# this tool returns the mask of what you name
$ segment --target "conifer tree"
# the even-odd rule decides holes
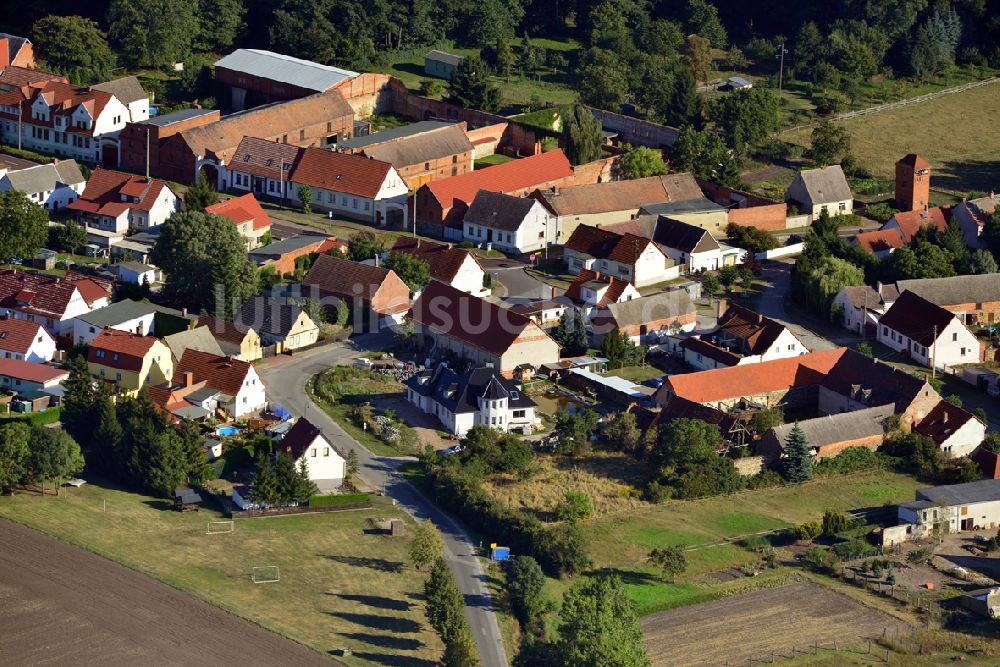
[[[278,483],[270,463],[265,454],[260,454],[257,459],[256,466],[256,473],[250,485],[250,499],[255,503],[263,505],[276,505],[280,500],[278,489]]]
[[[786,480],[793,483],[805,482],[812,478],[812,460],[811,447],[797,422],[785,440],[785,446],[782,473]]]

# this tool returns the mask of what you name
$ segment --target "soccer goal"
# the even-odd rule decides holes
[[[256,566],[252,568],[252,581],[256,584],[280,582],[280,574],[278,566]]]
[[[229,520],[227,521],[209,521],[207,524],[206,534],[212,535],[217,534],[230,533],[234,532],[234,520]]]

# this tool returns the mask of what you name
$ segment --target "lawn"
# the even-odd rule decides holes
[[[494,154],[482,157],[475,160],[475,168],[480,169],[502,164],[512,161],[514,158],[502,154],[496,153]]]
[[[324,653],[344,647],[352,648],[353,656],[341,659],[349,665],[376,664],[432,665],[441,655],[441,643],[425,621],[420,601],[424,575],[405,565],[409,539],[377,534],[367,526],[370,518],[401,518],[412,528],[412,521],[384,499],[375,499],[376,506],[368,510],[237,520],[232,534],[206,535],[206,522],[226,518],[217,511],[204,509],[196,513],[177,513],[163,500],[90,483],[59,498],[25,493],[0,499],[0,517],[12,519],[146,573]],[[276,564],[280,569],[280,582],[263,585],[251,583],[251,567]]]
[[[641,383],[642,381],[664,375],[663,371],[651,365],[643,365],[641,366],[629,366],[618,369],[610,369],[606,374],[620,377],[627,380],[637,383]]]
[[[962,193],[972,190],[988,191],[996,186],[996,175],[1000,170],[1000,136],[994,129],[1000,125],[1000,84],[995,83],[961,93],[944,96],[930,101],[851,119],[841,122],[851,133],[853,154],[878,177],[890,179],[894,177],[894,163],[908,153],[916,152],[932,164],[932,187],[947,193]],[[809,145],[811,128],[802,128],[782,135],[784,139],[804,145]]]

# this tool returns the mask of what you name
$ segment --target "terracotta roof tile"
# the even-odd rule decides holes
[[[749,355],[755,355],[763,354],[786,328],[783,324],[736,304],[731,304],[718,320],[718,331],[734,338],[745,342]]]
[[[238,225],[249,221],[253,221],[253,229],[258,230],[270,227],[272,223],[270,218],[251,192],[241,196],[219,202],[206,208],[204,212],[223,216],[231,220]]]
[[[196,327],[206,326],[214,337],[219,340],[238,345],[242,344],[248,333],[247,329],[238,327],[233,321],[223,319],[210,316],[200,316],[197,321]]]
[[[564,296],[577,302],[583,302],[582,289],[585,284],[593,281],[608,284],[608,288],[600,302],[594,305],[598,307],[617,302],[626,289],[630,285],[629,281],[623,280],[614,276],[597,272],[590,269],[582,268],[565,292]]]
[[[405,285],[399,277],[392,271],[383,267],[378,267],[328,255],[319,255],[303,281],[304,286],[316,287],[324,292],[335,296],[349,299],[359,296],[366,300],[371,301],[386,282],[396,282]],[[404,290],[408,295],[408,287]]]
[[[102,287],[92,280],[79,278],[68,280],[45,275],[31,274],[16,270],[1,270],[0,275],[0,306],[53,319],[60,319],[64,316],[69,303],[75,292],[79,292],[89,305],[102,298],[109,298],[108,294]]]
[[[375,198],[393,167],[389,163],[360,156],[334,152],[316,148],[306,148],[293,168],[290,177],[293,182],[370,199]]]
[[[567,242],[566,247],[599,259],[607,259],[627,264],[633,264],[651,244],[656,247],[652,240],[629,233],[620,234],[589,225],[582,224],[577,226]],[[657,246],[657,252],[663,253]]]
[[[562,188],[556,191],[542,191],[537,195],[549,209],[558,215],[580,215],[637,209],[648,204],[698,199],[705,197],[691,173],[682,173],[631,180],[615,181]]]
[[[88,351],[88,362],[122,370],[139,371],[143,365],[143,361],[159,340],[154,337],[141,335],[112,329],[108,329],[101,332],[92,342]]]
[[[40,325],[32,321],[11,318],[0,321],[0,350],[8,351],[26,355],[34,342],[41,337],[51,337]]]
[[[68,371],[51,366],[14,359],[5,359],[0,359],[0,375],[39,383],[45,383],[69,377]]]
[[[474,149],[463,129],[460,125],[451,125],[427,132],[364,147],[362,151],[367,157],[390,163],[397,169],[455,155],[469,153]]]
[[[569,161],[559,148],[551,151],[497,165],[452,177],[430,182],[421,187],[428,189],[433,197],[445,208],[452,208],[457,201],[469,204],[473,201],[480,190],[509,193],[515,192],[550,182],[572,177],[574,173]]]
[[[901,212],[894,214],[893,218],[899,227],[900,233],[905,243],[911,243],[920,229],[928,227],[942,233],[947,232],[948,226],[944,211],[939,207],[926,210],[918,210]]]
[[[150,211],[164,188],[168,188],[166,182],[158,179],[150,179],[99,167],[94,169],[80,198],[69,205],[68,209],[116,216],[124,210],[131,209]],[[137,202],[120,200],[122,195],[140,200]]]
[[[427,241],[410,237],[399,237],[391,248],[392,252],[403,252],[414,255],[428,262],[430,270],[431,277],[446,283],[451,283],[465,262],[470,258],[482,269],[481,265],[474,255],[467,250]]]
[[[191,349],[186,349],[174,372],[174,377],[180,377],[187,372],[191,372],[195,382],[204,382],[209,387],[234,397],[238,394],[252,367],[250,363],[226,356],[220,356]]]
[[[302,149],[293,145],[267,140],[252,136],[246,136],[240,140],[226,166],[231,170],[276,180],[289,180],[291,169],[300,157]],[[284,165],[284,175],[281,175],[280,166]]]
[[[855,236],[855,242],[864,250],[871,253],[881,252],[901,247],[906,244],[899,231],[894,228],[892,229],[884,229],[860,233]]]
[[[898,160],[897,164],[907,165],[917,169],[923,169],[930,168],[931,164],[917,154],[911,153]]]
[[[68,80],[63,76],[38,70],[31,69],[15,66],[10,66],[0,71],[0,86],[7,86],[15,88],[52,81],[68,83]]]

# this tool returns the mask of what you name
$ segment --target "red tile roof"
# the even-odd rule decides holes
[[[386,282],[397,282],[403,286],[402,280],[392,271],[383,267],[378,267],[328,255],[319,255],[302,283],[305,286],[315,287],[334,296],[350,299],[358,297],[371,302]],[[392,312],[402,312],[408,304],[402,303],[392,304],[393,308]],[[401,291],[409,294],[408,287]]]
[[[906,155],[897,162],[897,164],[902,164],[910,166],[916,169],[923,169],[930,168],[931,165],[924,159],[918,155],[912,153]]]
[[[634,264],[650,244],[663,254],[652,240],[631,233],[619,234],[590,225],[580,224],[574,231],[564,246],[598,259],[607,259],[626,264]]]
[[[92,173],[80,198],[70,204],[68,209],[116,217],[126,210],[133,209],[150,211],[163,189],[168,187],[164,180],[152,179],[97,167]],[[128,197],[129,201],[122,201],[122,195]]]
[[[860,233],[855,236],[855,240],[859,247],[870,253],[874,253],[881,252],[902,247],[905,243],[899,231],[894,229],[885,229]]]
[[[372,199],[376,197],[393,166],[389,163],[349,154],[335,152],[317,148],[305,148],[293,169],[290,178],[293,182],[365,198]]]
[[[224,216],[239,225],[252,220],[254,231],[272,226],[271,219],[251,192],[241,196],[219,202],[206,208],[204,212]]]
[[[51,337],[40,325],[32,321],[17,319],[0,320],[0,350],[8,351],[23,354],[27,354],[33,343],[40,337]]]
[[[186,349],[174,372],[174,377],[180,377],[187,372],[191,372],[195,382],[205,382],[207,386],[234,397],[238,394],[252,367],[250,363],[226,356],[220,356],[191,349]]]
[[[542,330],[527,317],[486,300],[469,294],[438,281],[432,281],[414,303],[409,315],[415,322],[440,334],[446,335],[496,355],[503,355],[525,329],[532,328],[543,334]]]
[[[276,180],[288,180],[290,171],[301,155],[301,149],[297,146],[250,136],[245,136],[239,142],[226,166],[231,170]],[[280,168],[283,164],[285,168],[283,176]]]
[[[69,81],[63,76],[42,71],[15,66],[10,66],[0,71],[0,85],[18,88],[51,81],[56,81],[66,83]]]
[[[829,373],[847,351],[844,347],[828,351],[816,352],[796,357],[694,373],[671,375],[659,390],[665,394],[672,393],[697,403],[707,403],[725,400],[739,396],[751,396],[819,382],[825,373]]]
[[[939,207],[926,210],[916,210],[896,213],[893,217],[899,227],[900,233],[905,243],[911,243],[920,229],[928,227],[942,233],[947,231],[948,225],[944,211]]]
[[[582,268],[574,280],[567,289],[564,296],[578,302],[583,302],[582,288],[586,282],[596,281],[609,284],[608,288],[600,302],[595,305],[600,306],[616,302],[621,296],[630,283],[614,276],[597,272],[590,269]]]
[[[972,414],[952,404],[945,400],[941,400],[912,430],[930,438],[940,445],[970,420],[977,419]]]
[[[567,158],[559,148],[551,151],[460,175],[431,182],[424,185],[435,199],[446,209],[452,208],[457,200],[470,205],[480,190],[505,193],[515,192],[554,181],[573,176],[574,172]]]
[[[390,252],[403,252],[414,255],[428,261],[431,277],[450,284],[469,257],[482,269],[481,265],[474,255],[467,250],[411,237],[399,237],[392,247]]]
[[[90,345],[88,352],[88,362],[117,369],[131,371],[138,371],[142,369],[143,361],[158,340],[154,337],[110,329],[106,329],[99,334]]]
[[[85,278],[61,279],[50,276],[26,273],[18,270],[1,270],[0,275],[0,307],[12,309],[22,312],[54,319],[61,319],[65,314],[70,301],[75,293],[79,292],[89,305],[102,298],[108,298],[108,293],[94,281]]]
[[[731,304],[718,320],[718,331],[734,338],[744,341],[747,347],[747,353],[753,355],[760,355],[767,351],[781,333],[785,330],[785,326],[776,321],[736,304]]]
[[[68,371],[51,366],[13,359],[0,359],[0,375],[42,384],[68,377]]]
[[[92,118],[97,119],[114,95],[96,89],[78,86],[58,80],[48,80],[14,89],[0,96],[0,105],[22,105],[22,115],[25,123],[41,126],[54,127],[54,116],[69,116],[81,105],[85,107]],[[48,105],[51,111],[50,120],[45,121],[31,118],[31,105],[38,97],[42,97]],[[71,123],[67,123],[67,132],[77,134],[93,135],[93,127],[89,130],[73,127]],[[18,114],[2,113],[0,116],[16,119]]]

